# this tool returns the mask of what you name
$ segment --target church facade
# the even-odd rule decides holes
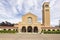
[[[37,16],[29,12],[26,14],[22,16],[22,22],[19,22],[17,26],[16,24],[15,27],[18,27],[18,31],[21,32],[35,32],[39,33],[43,30],[40,28],[45,27],[50,27],[50,11],[49,2],[45,2],[43,5],[42,14],[42,18],[43,16],[42,21],[43,23],[42,24],[39,22],[37,22]]]

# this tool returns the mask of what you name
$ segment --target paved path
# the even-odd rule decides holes
[[[60,40],[60,34],[0,34],[0,40]]]

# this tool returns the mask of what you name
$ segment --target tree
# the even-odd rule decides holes
[[[15,25],[9,22],[5,21],[6,22],[2,22],[1,21],[0,26],[13,26]]]

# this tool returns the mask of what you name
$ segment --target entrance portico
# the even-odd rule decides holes
[[[26,26],[24,26],[21,28],[21,32],[25,32],[26,34],[26,32],[31,33],[38,33],[38,27],[34,26],[35,27],[29,26],[28,25],[26,29]]]

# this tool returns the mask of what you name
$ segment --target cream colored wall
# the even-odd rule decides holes
[[[38,27],[38,31],[41,32],[41,26],[42,28],[41,23],[37,22],[37,16],[36,16],[31,13],[29,13],[25,15],[22,17],[22,22],[19,22],[18,25],[14,25],[18,27],[19,32],[21,32],[22,27],[25,26],[27,30],[27,28],[28,26],[32,26],[33,30],[36,25]],[[28,24],[28,20],[27,19],[28,17],[32,17],[32,24]]]
[[[32,23],[36,23],[37,21],[37,16],[36,16],[31,13],[28,13],[22,17],[22,23],[27,23],[28,25],[28,17],[32,17]]]

